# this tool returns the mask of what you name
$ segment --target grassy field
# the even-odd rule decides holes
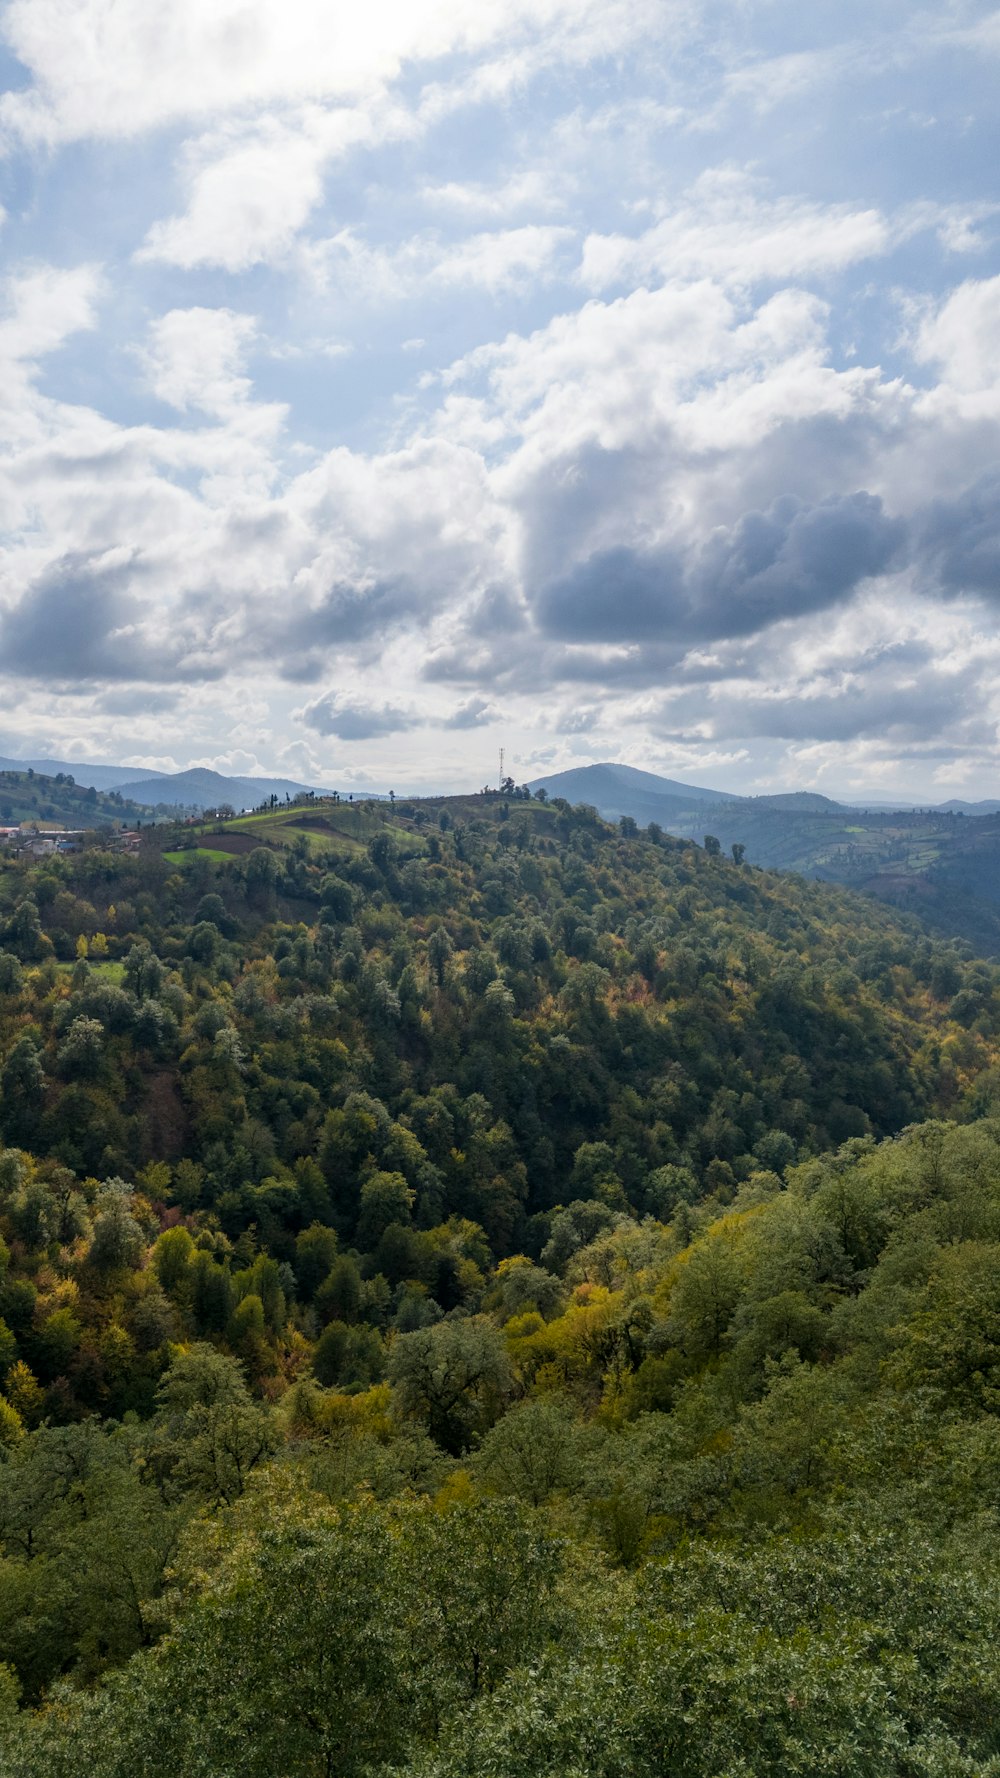
[[[480,793],[462,796],[397,799],[395,806],[383,801],[347,803],[324,798],[236,816],[221,822],[214,815],[199,824],[184,825],[185,845],[177,846],[177,827],[163,834],[169,848],[161,854],[168,863],[185,869],[193,858],[219,864],[247,855],[259,846],[280,852],[304,849],[314,864],[329,859],[329,868],[336,868],[336,861],[366,848],[377,833],[392,838],[399,861],[426,856],[428,838],[438,833],[440,820],[462,828],[495,811],[496,799],[485,800]],[[509,801],[510,820],[549,832],[556,830],[557,812],[541,803]]]
[[[183,867],[195,858],[208,859],[213,862],[228,862],[232,855],[227,852],[200,845],[196,847],[164,852],[162,856],[167,862]]]
[[[221,823],[215,818],[186,831],[196,839],[196,848],[168,850],[162,855],[171,863],[182,863],[193,855],[219,861],[248,852],[258,845],[284,851],[305,845],[311,855],[343,855],[363,847],[381,831],[393,838],[400,850],[411,855],[426,851],[422,827],[436,827],[438,811],[444,799],[437,799],[433,806],[407,801],[406,814],[383,803],[346,803],[317,799],[312,803],[291,805],[235,817]],[[426,810],[424,822],[413,819],[419,810]],[[458,819],[470,818],[463,807]]]
[[[90,957],[87,959],[91,977],[105,980],[116,986],[120,985],[124,976],[124,963],[120,961]],[[64,962],[56,965],[61,975],[71,976],[76,966],[75,962]]]

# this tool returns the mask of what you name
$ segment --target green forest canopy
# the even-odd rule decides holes
[[[995,1121],[1000,974],[961,945],[933,943],[883,909],[826,886],[766,875],[686,844],[608,828],[589,812],[486,800],[405,811],[333,860],[308,844],[254,848],[224,865],[92,852],[0,873],[0,1712],[10,1773],[483,1775],[970,1774],[1000,1772],[996,1532],[1000,1380],[1000,1122]]]

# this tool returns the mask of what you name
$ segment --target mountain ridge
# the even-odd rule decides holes
[[[30,758],[0,757],[0,770],[24,773],[32,772],[41,776],[55,778],[60,774],[73,777],[76,784],[103,792],[116,789],[133,778],[156,779],[169,776],[163,772],[116,765],[106,762],[71,762],[42,758]]]
[[[533,791],[543,788],[549,796],[565,796],[567,800],[589,802],[609,819],[631,814],[640,818],[635,805],[638,798],[705,808],[715,805],[738,805],[779,809],[839,813],[847,811],[957,813],[980,816],[1000,813],[1000,799],[983,798],[974,801],[952,798],[937,804],[923,801],[830,797],[818,791],[740,792],[688,784],[619,762],[603,761],[538,776],[527,785]]]
[[[246,804],[255,805],[274,795],[281,799],[309,793],[315,788],[295,781],[276,777],[255,778],[228,776],[207,768],[193,768],[185,772],[158,777],[141,777],[118,785],[121,794],[136,802],[145,802],[153,806],[198,807],[203,809],[228,802],[238,808]]]
[[[206,808],[226,801],[238,807],[247,802],[257,804],[273,795],[294,797],[320,788],[281,777],[266,774],[259,777],[221,774],[210,768],[190,768],[182,772],[168,773],[155,769],[113,765],[108,762],[68,762],[51,759],[0,757],[0,770],[35,774],[44,778],[71,777],[77,786],[94,789],[102,793],[117,791],[127,800],[153,807],[163,804],[180,808]]]

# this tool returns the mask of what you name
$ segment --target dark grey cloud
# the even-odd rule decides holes
[[[524,531],[525,577],[529,584],[544,585],[560,577],[567,561],[593,554],[610,523],[620,523],[621,513],[655,513],[662,510],[664,488],[669,486],[672,475],[685,469],[685,455],[670,429],[663,425],[641,443],[607,448],[595,440],[576,443],[568,453],[555,452],[534,466],[530,481],[520,490],[517,505]]]
[[[666,634],[689,631],[688,609],[682,561],[678,554],[664,550],[646,554],[624,547],[596,553],[570,573],[541,591],[534,610],[543,633],[566,642],[621,643],[659,639]]]
[[[197,635],[200,599],[189,594],[189,619],[175,618],[173,632],[162,638],[151,635],[145,627],[157,606],[152,571],[139,555],[109,564],[105,555],[73,551],[55,562],[24,592],[18,604],[0,616],[0,668],[8,674],[55,682],[61,690],[92,689],[97,683],[218,680],[229,666],[225,660],[213,660]]]
[[[472,729],[486,725],[497,719],[498,713],[494,705],[483,698],[471,698],[443,719],[422,716],[413,710],[387,705],[361,705],[331,691],[304,708],[298,715],[306,725],[324,736],[335,736],[344,741],[357,741],[427,726],[450,730]]]
[[[938,671],[929,660],[918,671],[907,670],[901,681],[899,664],[890,650],[845,672],[843,666],[810,684],[808,694],[764,695],[755,687],[744,691],[735,687],[713,697],[689,688],[667,699],[654,726],[663,739],[691,741],[709,725],[714,742],[767,738],[794,743],[814,742],[843,743],[867,739],[892,741],[894,749],[960,733],[964,745],[988,745],[995,738],[984,709],[982,670],[975,664],[958,673]],[[768,668],[760,662],[759,682],[780,687],[784,676],[780,656],[774,656]]]
[[[441,723],[442,728],[457,730],[473,728],[489,724],[497,718],[498,713],[491,703],[481,698],[470,698],[465,704],[461,705]]]
[[[334,736],[348,742],[364,740],[417,727],[417,719],[412,712],[391,706],[367,706],[346,701],[334,693],[328,693],[300,711],[300,719],[309,727],[323,736]]]
[[[114,716],[145,716],[151,714],[169,713],[176,709],[180,701],[180,694],[167,689],[155,690],[147,685],[139,687],[121,689],[104,695],[97,699],[94,707],[103,714]]]
[[[17,605],[5,613],[0,626],[0,660],[6,672],[30,677],[79,678],[87,680],[141,676],[134,670],[133,650],[125,646],[121,632],[137,618],[137,604],[131,594],[133,563],[106,566],[82,553],[73,553],[52,565],[24,594]]]
[[[371,580],[366,578],[354,583],[342,579],[332,584],[317,605],[296,612],[280,602],[269,627],[265,644],[285,678],[297,683],[313,683],[324,674],[331,650],[367,645],[377,653],[389,637],[410,621],[422,614],[432,601],[428,591],[406,577]]]
[[[649,552],[623,547],[594,554],[567,575],[542,589],[535,600],[535,616],[544,635],[568,643],[664,642],[685,645],[753,634],[780,620],[801,617],[829,607],[849,597],[864,580],[886,571],[900,555],[906,537],[903,522],[886,515],[879,497],[861,491],[845,496],[833,495],[810,507],[789,494],[778,498],[766,512],[748,512],[730,530],[716,532],[693,559],[670,547]]]
[[[602,715],[601,710],[593,707],[577,706],[564,709],[556,719],[555,725],[557,732],[563,735],[588,733],[598,725]]]
[[[1000,599],[1000,467],[995,466],[956,498],[931,502],[918,528],[918,554],[926,572],[933,576],[938,590],[946,594],[970,593],[996,600]]]

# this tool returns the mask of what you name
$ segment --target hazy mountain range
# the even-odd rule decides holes
[[[693,785],[619,763],[603,762],[535,778],[530,788],[544,787],[549,796],[563,796],[572,804],[587,803],[612,820],[628,814],[644,825],[652,821],[686,832],[700,812],[725,805],[734,813],[737,805],[742,814],[769,812],[847,814],[859,807],[871,811],[927,809],[931,805],[884,802],[848,803],[807,791],[748,796],[730,790]],[[230,776],[202,767],[171,774],[105,762],[72,762],[40,758],[20,759],[0,756],[0,770],[29,771],[54,778],[58,773],[71,775],[77,784],[103,792],[116,791],[133,803],[201,810],[227,802],[237,809],[258,804],[273,795],[280,799],[326,788],[280,777]],[[1000,799],[972,803],[953,800],[932,806],[936,812],[988,815],[1000,812]]]
[[[273,795],[283,799],[317,788],[279,777],[230,777],[205,768],[196,768],[174,774],[107,763],[71,762],[53,760],[0,758],[0,769],[24,772],[30,770],[50,778],[62,773],[72,776],[77,784],[104,792],[116,790],[126,799],[150,806],[164,805],[202,810],[226,802],[238,808],[259,803]]]
[[[563,796],[572,804],[588,803],[609,819],[629,815],[640,821],[658,820],[666,827],[671,816],[719,804],[742,804],[758,809],[825,812],[832,815],[859,809],[880,811],[925,809],[981,815],[1000,813],[1000,800],[984,800],[972,803],[955,799],[939,804],[863,800],[858,803],[837,800],[815,792],[808,791],[749,796],[730,791],[691,785],[619,763],[604,762],[539,777],[531,781],[530,789],[544,788],[549,796]]]

